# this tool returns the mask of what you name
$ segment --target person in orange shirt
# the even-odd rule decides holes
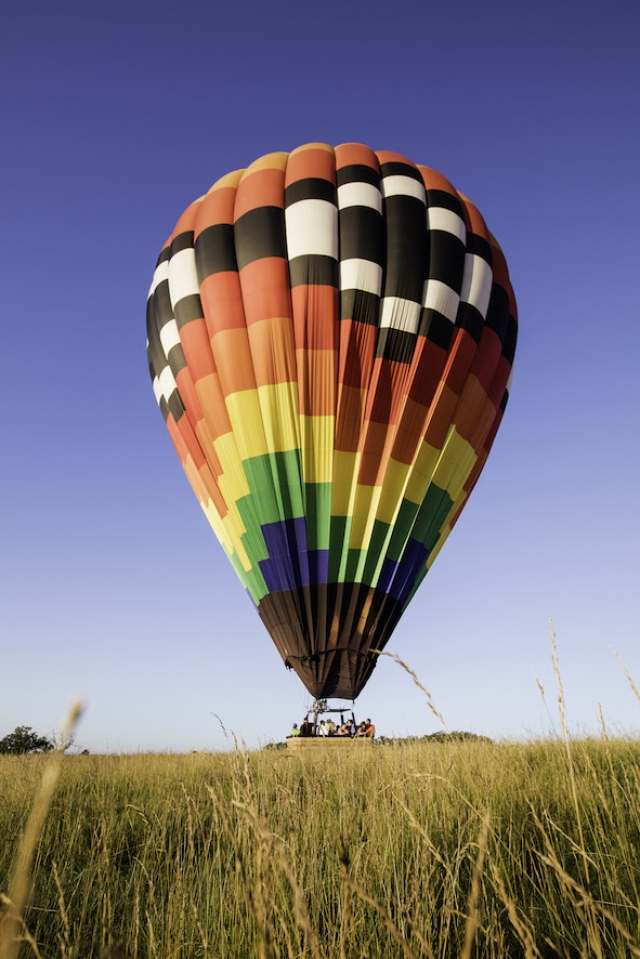
[[[372,739],[375,735],[375,725],[372,724],[371,719],[366,719],[365,724],[364,735]]]

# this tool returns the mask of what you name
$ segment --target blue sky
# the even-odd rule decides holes
[[[477,204],[505,251],[519,305],[520,337],[510,406],[486,468],[468,507],[390,643],[427,685],[449,728],[507,737],[541,736],[557,719],[548,619],[555,621],[569,722],[576,732],[597,730],[599,703],[612,730],[640,729],[640,707],[611,648],[640,683],[638,364],[640,348],[637,251],[640,63],[636,52],[640,12],[636,3],[348,2],[225,5],[214,3],[16,3],[4,16],[0,52],[0,117],[3,133],[0,177],[4,448],[0,487],[0,645],[0,736],[25,723],[44,733],[58,726],[68,700],[78,694],[89,704],[78,737],[91,750],[223,748],[227,742],[214,715],[249,744],[280,738],[303,713],[309,697],[293,674],[287,673],[198,508],[157,411],[146,368],[143,308],[157,253],[184,207],[223,174],[273,150],[289,150],[308,141],[356,141],[399,152],[439,170]],[[439,728],[420,692],[396,663],[384,658],[358,702],[358,715],[372,715],[381,733],[427,733]]]

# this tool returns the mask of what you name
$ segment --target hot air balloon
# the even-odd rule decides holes
[[[442,175],[392,152],[375,152],[358,143],[332,147],[317,143],[261,157],[244,170],[228,173],[185,210],[159,256],[147,304],[148,361],[156,398],[184,470],[212,527],[282,657],[315,698],[355,699],[366,684],[384,647],[459,516],[483,468],[507,404],[517,331],[517,310],[504,256],[477,209]]]

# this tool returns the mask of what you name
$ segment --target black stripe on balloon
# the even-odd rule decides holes
[[[285,209],[297,202],[309,199],[313,199],[326,201],[337,206],[337,197],[336,188],[332,183],[325,179],[321,178],[307,178],[296,181],[285,188]]]
[[[427,238],[429,266],[428,271],[429,278],[442,282],[459,294],[461,289],[465,262],[465,248],[462,242],[454,235],[445,231],[433,230],[428,232]]]
[[[463,209],[459,198],[445,191],[432,189],[426,191],[426,199],[427,207],[432,208],[443,208],[455,213],[464,221]]]
[[[153,296],[153,303],[156,325],[159,331],[168,323],[174,319],[174,316],[170,297],[168,280],[164,280],[156,286]]]
[[[502,354],[509,363],[512,364],[514,359],[517,339],[518,327],[517,323],[513,316],[509,315],[507,329],[502,349]]]
[[[384,214],[386,229],[386,270],[384,284],[384,296],[398,297],[420,303],[422,298],[423,288],[426,277],[427,253],[427,230],[424,204],[416,198],[404,195],[394,195],[384,199]]]
[[[166,424],[169,414],[169,408],[167,403],[164,397],[161,397],[158,404],[159,409],[163,418]]]
[[[394,161],[382,164],[380,168],[381,177],[394,176],[405,176],[410,177],[423,184],[422,176],[416,168],[408,164]]]
[[[153,296],[148,298],[146,315],[147,319],[147,356],[152,380],[159,375],[162,370],[167,364],[166,357],[161,342],[154,309]]]
[[[189,294],[175,303],[174,308],[175,317],[179,330],[188,323],[203,317],[202,305],[199,294]]]
[[[170,412],[174,419],[177,423],[184,414],[185,409],[177,387],[174,387],[169,397],[162,396],[158,402],[159,407],[165,420],[165,422]],[[169,365],[165,362],[160,369],[155,371],[154,378],[160,378],[164,370]]]
[[[378,172],[369,166],[357,164],[353,164],[340,168],[336,172],[337,183],[338,187],[353,182],[364,182],[380,188],[380,176]]]
[[[194,235],[194,231],[185,231],[174,238],[170,246],[170,256],[172,257],[176,254],[186,249],[193,248]]]
[[[234,228],[232,224],[215,224],[201,231],[195,242],[195,253],[198,281],[201,285],[205,278],[211,275],[222,272],[237,272],[238,268],[235,249]]]
[[[454,324],[439,312],[433,309],[422,308],[418,330],[418,335],[424,336],[432,342],[443,349],[448,350],[452,339],[454,328]]]
[[[153,301],[152,305],[155,322],[157,340],[153,340],[156,352],[156,368],[161,372],[168,363],[174,377],[187,365],[181,343],[175,344],[169,351],[165,359],[160,360],[160,356],[165,357],[164,348],[162,344],[160,335],[163,328],[175,319],[169,296],[168,281],[163,281],[156,289],[152,297]],[[152,342],[151,335],[148,341]]]
[[[380,358],[401,363],[410,364],[413,358],[417,338],[416,334],[387,327],[380,328],[376,349],[376,358]]]
[[[484,238],[478,235],[468,232],[467,235],[467,253],[474,254],[480,257],[493,267],[493,257],[490,245]]]
[[[171,251],[169,246],[166,246],[160,253],[157,260],[156,265],[156,269],[160,264],[169,260],[171,256]]]
[[[180,343],[176,343],[169,351],[167,355],[167,359],[172,372],[175,378],[187,365],[183,349]]]
[[[238,269],[242,270],[245,266],[257,260],[268,257],[287,258],[287,253],[284,210],[278,207],[264,206],[247,212],[237,220],[234,226],[234,235]]]
[[[479,310],[474,306],[466,302],[460,302],[456,319],[455,326],[466,330],[471,336],[477,344],[480,339],[484,325],[484,320]]]
[[[340,260],[346,260],[355,258],[367,260],[382,266],[384,262],[384,242],[383,221],[379,211],[363,206],[350,206],[339,211],[339,226]]]
[[[490,300],[485,321],[485,326],[494,331],[503,345],[508,328],[509,316],[509,309],[510,303],[508,294],[504,288],[495,282],[492,287]]]
[[[174,389],[167,400],[167,406],[169,411],[174,419],[177,424],[185,413],[185,408],[177,389]]]
[[[508,403],[509,399],[509,391],[505,388],[501,401],[499,405],[500,410],[504,413]]]
[[[311,254],[298,256],[289,261],[290,284],[292,288],[303,285],[317,285],[338,288],[338,262],[333,257]]]
[[[341,319],[350,319],[370,325],[378,326],[380,311],[380,297],[375,294],[357,289],[341,290],[340,299],[340,313]]]

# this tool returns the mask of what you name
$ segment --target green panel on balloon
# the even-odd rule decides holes
[[[305,513],[307,536],[309,549],[316,550],[329,550],[330,544],[331,502],[332,484],[328,483],[320,484],[311,484],[307,483],[304,488],[305,492]]]
[[[300,453],[296,450],[279,453],[273,453],[245,460],[243,465],[260,525],[303,516],[304,508],[302,499]]]

